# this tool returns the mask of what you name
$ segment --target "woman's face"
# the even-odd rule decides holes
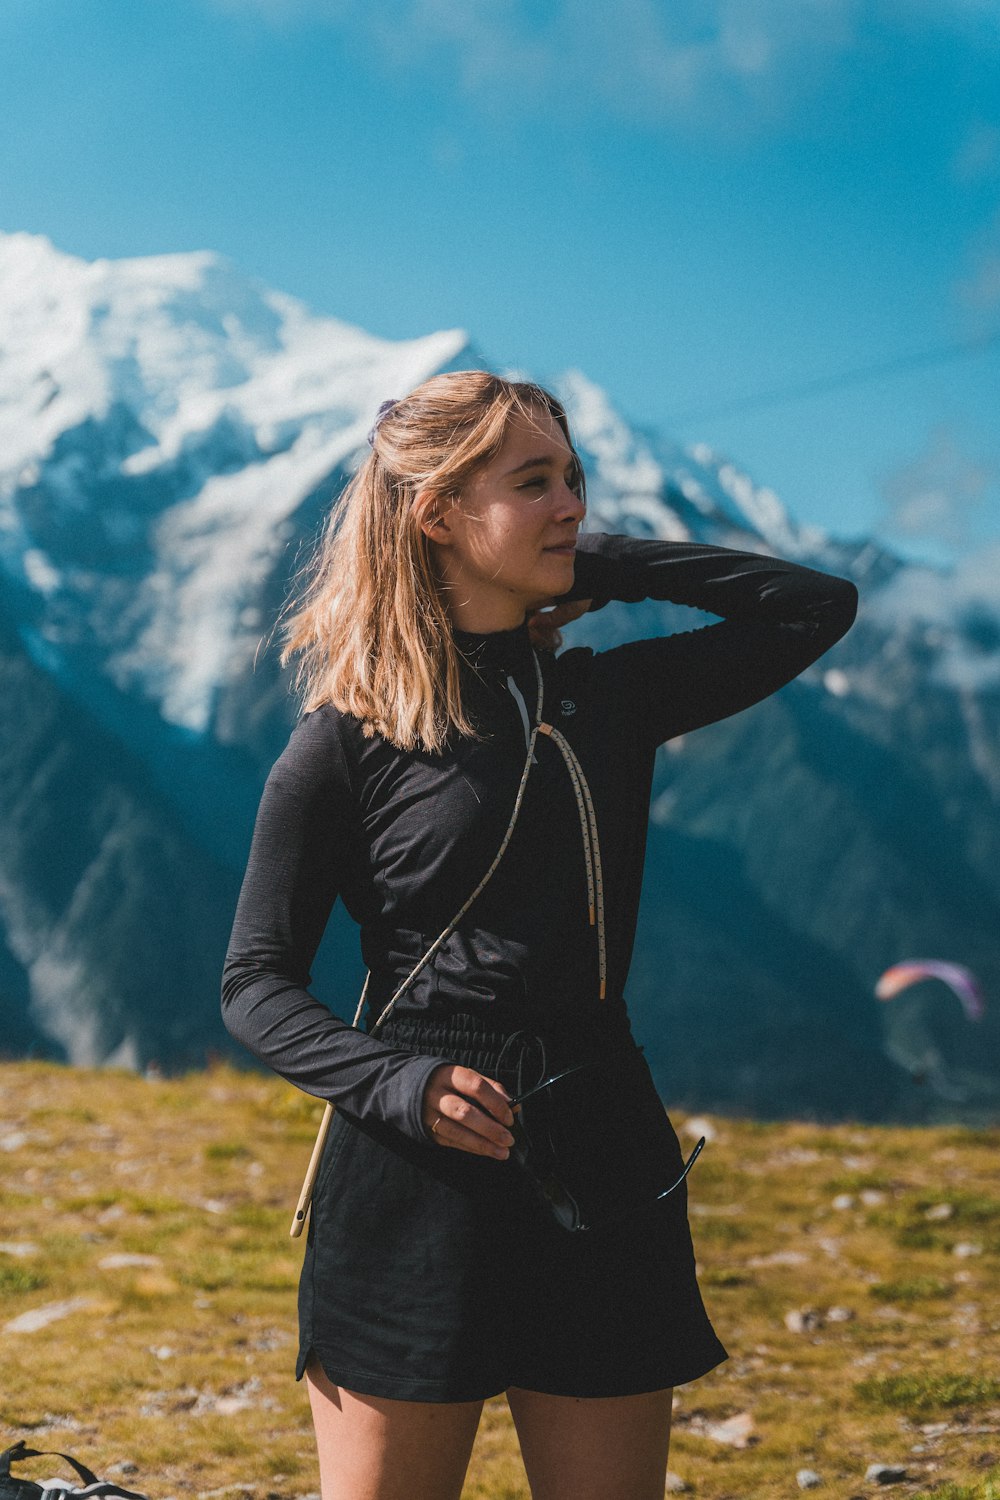
[[[531,423],[518,416],[513,417],[497,455],[474,474],[464,488],[460,504],[439,512],[438,522],[423,522],[437,566],[448,611],[456,627],[473,631],[508,630],[521,624],[527,613],[553,601],[573,585],[575,537],[585,513],[585,503],[572,488],[577,478],[577,462],[556,419],[542,408]]]

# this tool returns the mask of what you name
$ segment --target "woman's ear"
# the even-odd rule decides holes
[[[413,502],[417,523],[428,539],[441,545],[449,545],[452,540],[452,529],[449,523],[452,507],[445,497],[418,490]]]

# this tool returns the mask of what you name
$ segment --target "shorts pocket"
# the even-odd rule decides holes
[[[317,1214],[325,1200],[331,1173],[342,1154],[350,1134],[351,1126],[340,1110],[335,1108],[323,1150],[313,1188],[307,1237],[308,1243],[312,1245]]]

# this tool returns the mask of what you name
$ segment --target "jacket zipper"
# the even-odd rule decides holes
[[[507,672],[506,677],[506,684],[511,694],[515,699],[518,705],[523,725],[526,749],[530,743],[531,727],[526,702],[512,675]],[[532,751],[532,764],[538,764],[537,755]]]

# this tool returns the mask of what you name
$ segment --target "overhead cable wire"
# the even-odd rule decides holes
[[[872,381],[920,367],[978,354],[1000,343],[1000,328],[974,339],[898,357],[873,366],[863,367],[833,375],[816,378],[796,386],[789,386],[713,404],[689,408],[667,414],[666,420],[674,424],[694,420],[703,420],[746,412]]]

